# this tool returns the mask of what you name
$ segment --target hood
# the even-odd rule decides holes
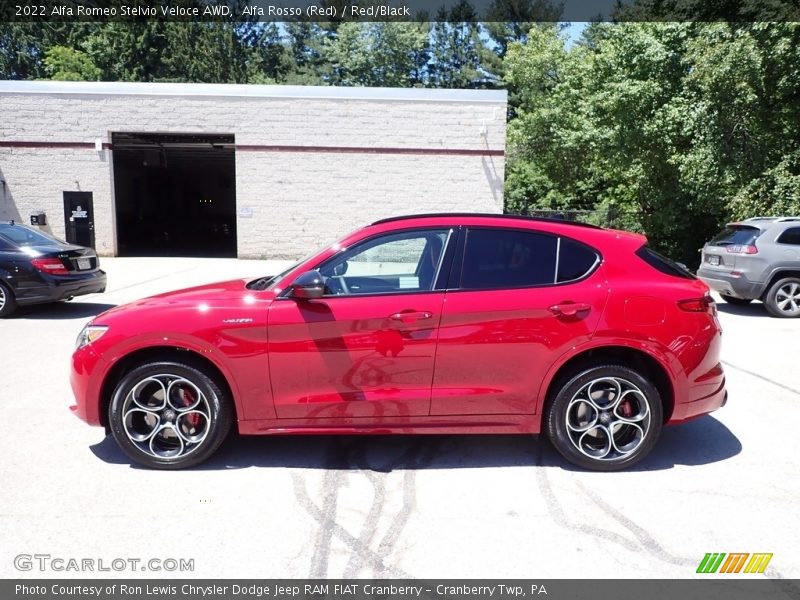
[[[134,304],[151,304],[196,303],[206,301],[225,302],[226,300],[238,303],[245,295],[252,296],[252,292],[245,287],[250,279],[234,279],[167,292],[139,300]]]
[[[227,313],[232,311],[237,313],[248,312],[258,308],[262,309],[270,303],[275,295],[272,291],[254,291],[246,289],[246,285],[251,278],[225,281],[172,291],[152,296],[110,309],[94,319],[95,322],[100,322],[106,317],[133,310],[141,310],[154,309],[164,314],[187,310],[206,312],[213,309]]]

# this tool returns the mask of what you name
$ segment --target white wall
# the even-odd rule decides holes
[[[320,152],[273,151],[236,149],[237,236],[239,256],[294,258],[357,227],[381,217],[419,212],[475,211],[501,213],[504,169],[505,133],[506,93],[469,91],[161,84],[88,84],[43,82],[0,82],[0,178],[6,181],[5,200],[0,196],[0,219],[15,218],[27,223],[30,212],[45,211],[53,234],[64,237],[62,191],[93,191],[94,197],[96,246],[101,254],[114,254],[112,151],[95,152],[94,141],[111,142],[111,132],[191,132],[234,134],[236,145],[305,146],[491,151],[496,153],[474,155]],[[87,143],[87,148],[3,147],[5,141]]]

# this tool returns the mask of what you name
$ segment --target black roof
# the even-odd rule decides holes
[[[549,217],[538,217],[526,215],[486,213],[468,212],[456,212],[454,213],[426,213],[405,215],[381,219],[371,223],[375,225],[392,222],[412,219],[425,218],[460,217],[471,217],[492,218],[514,220],[521,220],[539,222],[555,223],[571,225],[596,229],[602,229],[602,227],[586,223],[574,221],[569,221],[563,218]]]

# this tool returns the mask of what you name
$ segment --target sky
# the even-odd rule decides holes
[[[570,46],[579,39],[581,34],[585,28],[589,24],[586,22],[572,22],[570,23],[564,23],[568,26],[562,31],[568,36],[567,48]]]

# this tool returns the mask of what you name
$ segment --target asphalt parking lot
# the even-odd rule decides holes
[[[664,431],[655,452],[633,471],[605,474],[576,471],[542,440],[520,436],[345,437],[232,437],[210,461],[191,471],[157,472],[132,466],[102,429],[89,427],[70,414],[69,359],[77,333],[92,316],[109,307],[158,292],[221,279],[278,272],[285,262],[157,258],[102,260],[109,275],[109,291],[58,305],[21,309],[11,318],[1,321],[3,434],[0,438],[0,577],[93,577],[108,573],[18,571],[14,558],[21,554],[46,554],[67,559],[194,559],[194,573],[173,573],[179,577],[372,577],[691,578],[706,552],[773,552],[767,576],[800,579],[800,435],[800,386],[797,357],[800,320],[771,319],[758,304],[742,308],[719,303],[730,397],[727,406],[712,415]],[[119,575],[152,577],[166,574],[125,570]]]

